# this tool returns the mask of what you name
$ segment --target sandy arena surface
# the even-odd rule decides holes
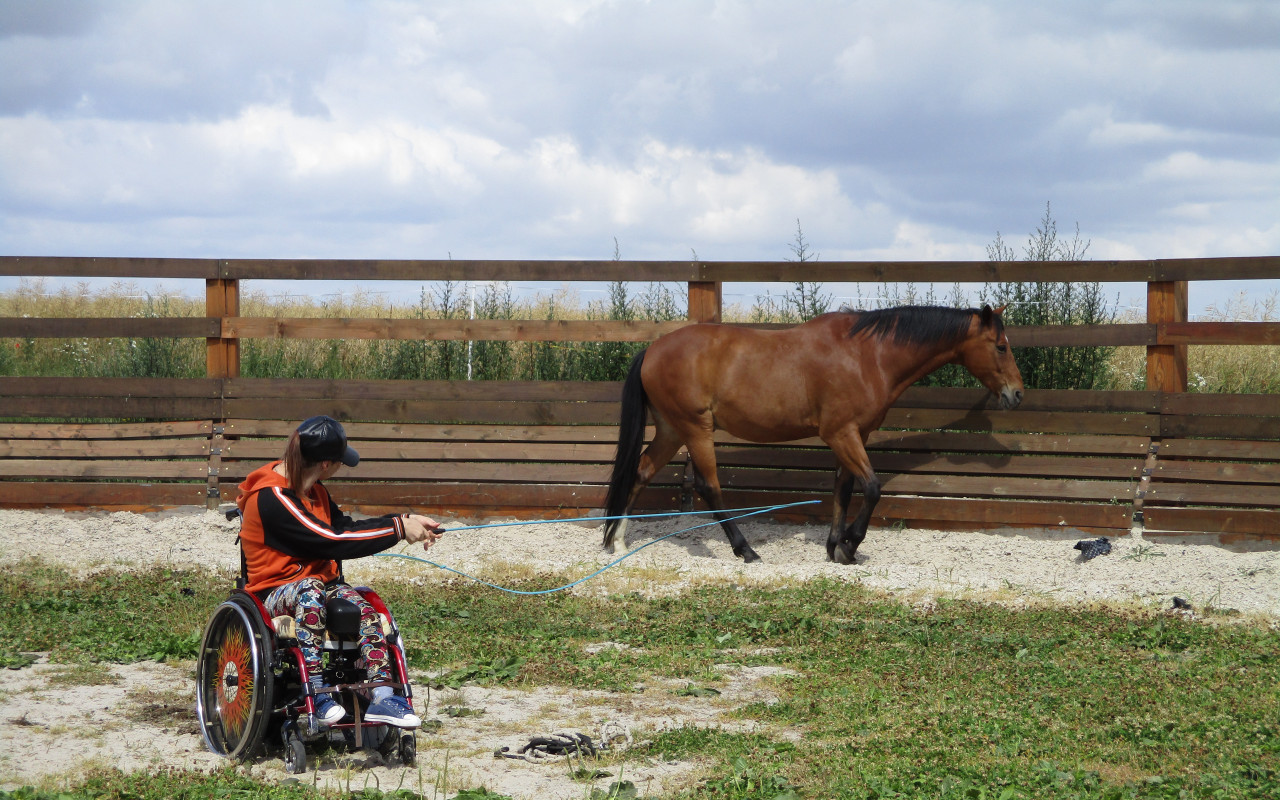
[[[859,551],[859,564],[842,567],[826,562],[824,527],[745,521],[744,532],[764,562],[745,566],[733,557],[719,529],[705,528],[661,541],[571,591],[674,593],[703,582],[746,584],[824,576],[855,582],[923,607],[939,596],[970,598],[1012,606],[1113,604],[1167,610],[1178,596],[1200,613],[1208,607],[1239,611],[1213,619],[1257,619],[1280,625],[1280,551],[1237,552],[1220,546],[1129,535],[1113,539],[1111,553],[1086,562],[1072,546],[1087,535],[1069,531],[992,533],[873,529]],[[604,766],[612,775],[587,783],[574,781],[564,759],[538,763],[493,757],[501,746],[516,751],[533,736],[556,731],[582,732],[598,740],[606,723],[640,741],[662,729],[689,725],[739,727],[725,712],[749,702],[768,701],[774,669],[726,667],[722,695],[705,698],[678,697],[658,681],[627,695],[544,686],[530,692],[478,687],[432,693],[424,719],[440,728],[418,733],[419,766],[408,770],[369,754],[324,756],[299,779],[354,791],[369,785],[446,798],[461,788],[483,787],[521,800],[578,798],[621,777],[634,783],[643,795],[672,791],[703,777],[702,764],[635,760]],[[108,765],[127,770],[169,767],[208,769],[226,763],[204,749],[194,718],[193,664],[112,665],[112,682],[82,686],[70,668],[42,659],[28,668],[0,671],[0,789],[29,784],[57,787],[89,767]],[[197,510],[153,514],[44,512],[0,510],[0,564],[35,556],[85,570],[165,564],[239,569],[234,526],[217,513]],[[518,564],[535,574],[548,569],[583,575],[615,558],[602,552],[596,523],[556,523],[452,532],[430,551],[431,560],[474,574],[501,574]],[[348,580],[375,584],[390,574],[422,581],[462,580],[429,566],[397,559],[373,558],[347,563]],[[627,539],[631,548],[700,521],[655,520],[633,525]],[[263,757],[245,767],[264,780],[289,780],[278,757]],[[461,706],[483,714],[454,717],[443,711]],[[469,523],[444,519],[448,528]]]

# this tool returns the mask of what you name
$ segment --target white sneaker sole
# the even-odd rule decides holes
[[[409,729],[421,727],[422,720],[415,715],[410,715],[403,717],[393,717],[376,713],[374,714],[367,714],[364,718],[365,721],[385,724],[396,727]]]

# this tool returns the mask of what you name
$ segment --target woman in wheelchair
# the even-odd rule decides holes
[[[443,532],[436,520],[416,514],[390,515],[356,521],[342,512],[321,481],[332,477],[342,466],[355,467],[360,457],[349,445],[342,425],[328,416],[307,418],[289,438],[283,458],[254,470],[241,485],[237,503],[242,513],[241,541],[248,579],[246,589],[257,596],[271,615],[291,615],[297,622],[297,638],[313,688],[322,687],[321,664],[327,600],[338,597],[354,603],[360,611],[359,643],[369,682],[391,681],[388,652],[375,609],[357,591],[342,581],[339,561],[372,555],[405,541],[431,546]],[[391,685],[372,688],[364,720],[413,729],[422,724],[407,700],[395,694]],[[347,713],[329,692],[315,695],[316,718],[328,726],[341,721]]]

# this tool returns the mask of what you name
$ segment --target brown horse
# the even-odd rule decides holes
[[[836,475],[834,513],[827,545],[829,560],[852,564],[881,489],[864,447],[867,436],[881,425],[888,410],[907,387],[946,363],[961,363],[1010,410],[1022,402],[1023,382],[1008,345],[1000,308],[966,309],[909,306],[866,312],[845,310],[828,313],[786,330],[766,331],[715,324],[695,324],[665,335],[635,357],[624,385],[618,447],[606,502],[609,517],[628,515],[637,495],[684,444],[695,467],[695,489],[713,511],[724,511],[712,437],[716,428],[753,442],[780,442],[818,435],[835,453],[840,465]],[[732,520],[716,512],[735,554],[748,563],[760,559]],[[856,480],[866,501],[849,527],[843,527]],[[606,522],[603,545],[612,553],[614,538],[626,530],[617,519]],[[653,413],[656,436],[642,452],[647,410]]]

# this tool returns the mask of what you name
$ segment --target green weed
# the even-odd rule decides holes
[[[628,750],[625,759],[698,760],[709,777],[682,798],[872,797],[1017,798],[1253,798],[1280,793],[1280,695],[1268,688],[1280,685],[1280,632],[1245,623],[1208,625],[1169,615],[1055,608],[1016,611],[957,599],[922,610],[883,599],[843,582],[815,581],[782,588],[701,588],[678,597],[552,595],[525,599],[474,587],[385,582],[378,587],[409,639],[411,667],[445,671],[453,683],[486,681],[634,692],[645,682],[723,691],[724,635],[751,648],[734,651],[735,660],[785,669],[786,677],[769,683],[773,701],[747,704],[734,712],[753,732],[686,727],[654,732]],[[229,577],[171,570],[81,577],[28,561],[12,568],[0,596],[6,608],[27,610],[0,617],[0,652],[50,651],[54,661],[144,660],[166,647],[165,631],[199,627],[224,596]],[[238,776],[179,773],[98,777],[94,795],[139,797],[276,796],[240,783]],[[588,645],[603,641],[627,645],[588,654]],[[166,697],[155,698],[156,714],[165,713]]]

